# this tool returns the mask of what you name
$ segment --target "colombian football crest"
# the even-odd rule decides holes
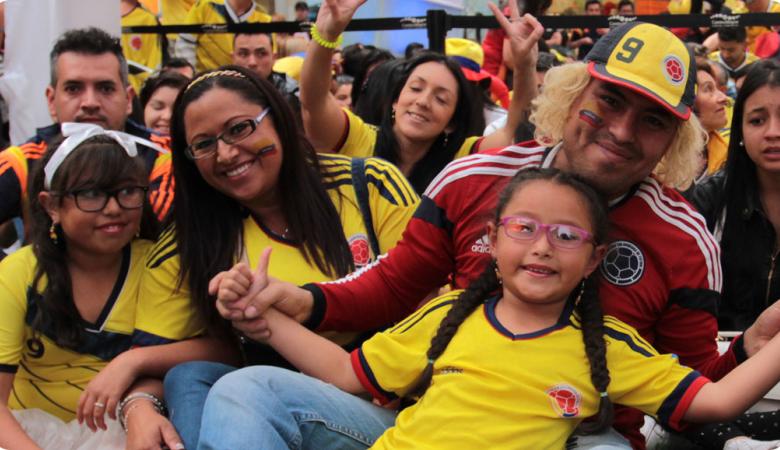
[[[370,251],[370,247],[367,236],[364,234],[356,234],[349,238],[349,245],[353,258],[354,263],[357,268],[363,267],[369,263],[371,258]]]
[[[554,410],[562,417],[566,418],[570,418],[578,416],[580,411],[579,408],[581,400],[581,396],[578,391],[571,386],[566,384],[560,384],[549,388],[546,392],[550,399]]]

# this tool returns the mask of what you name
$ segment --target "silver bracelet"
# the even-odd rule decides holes
[[[126,416],[131,410],[126,410],[130,405],[132,403],[139,400],[147,400],[151,402],[157,412],[162,415],[166,415],[165,405],[160,399],[153,395],[145,392],[136,392],[129,395],[122,400],[117,407],[117,416],[123,429],[127,432]]]

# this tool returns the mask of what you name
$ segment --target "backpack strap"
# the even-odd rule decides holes
[[[376,258],[381,254],[377,238],[374,229],[369,199],[367,180],[365,173],[365,158],[352,158],[351,165],[352,183],[356,193],[357,200],[366,230],[368,234],[369,243]]]

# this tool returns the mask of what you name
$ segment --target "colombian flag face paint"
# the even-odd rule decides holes
[[[584,106],[578,113],[580,119],[589,125],[594,128],[598,128],[603,124],[603,120],[599,112],[598,105],[592,102],[587,102]]]

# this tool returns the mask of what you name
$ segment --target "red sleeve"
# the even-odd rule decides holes
[[[443,205],[439,205],[427,196],[423,196],[421,203],[407,227],[399,243],[385,255],[372,264],[355,273],[335,282],[316,284],[323,294],[326,305],[323,321],[319,325],[320,330],[348,330],[357,331],[370,330],[400,320],[415,310],[417,306],[431,291],[447,284],[449,275],[454,271],[454,251],[451,233],[452,227]]]

